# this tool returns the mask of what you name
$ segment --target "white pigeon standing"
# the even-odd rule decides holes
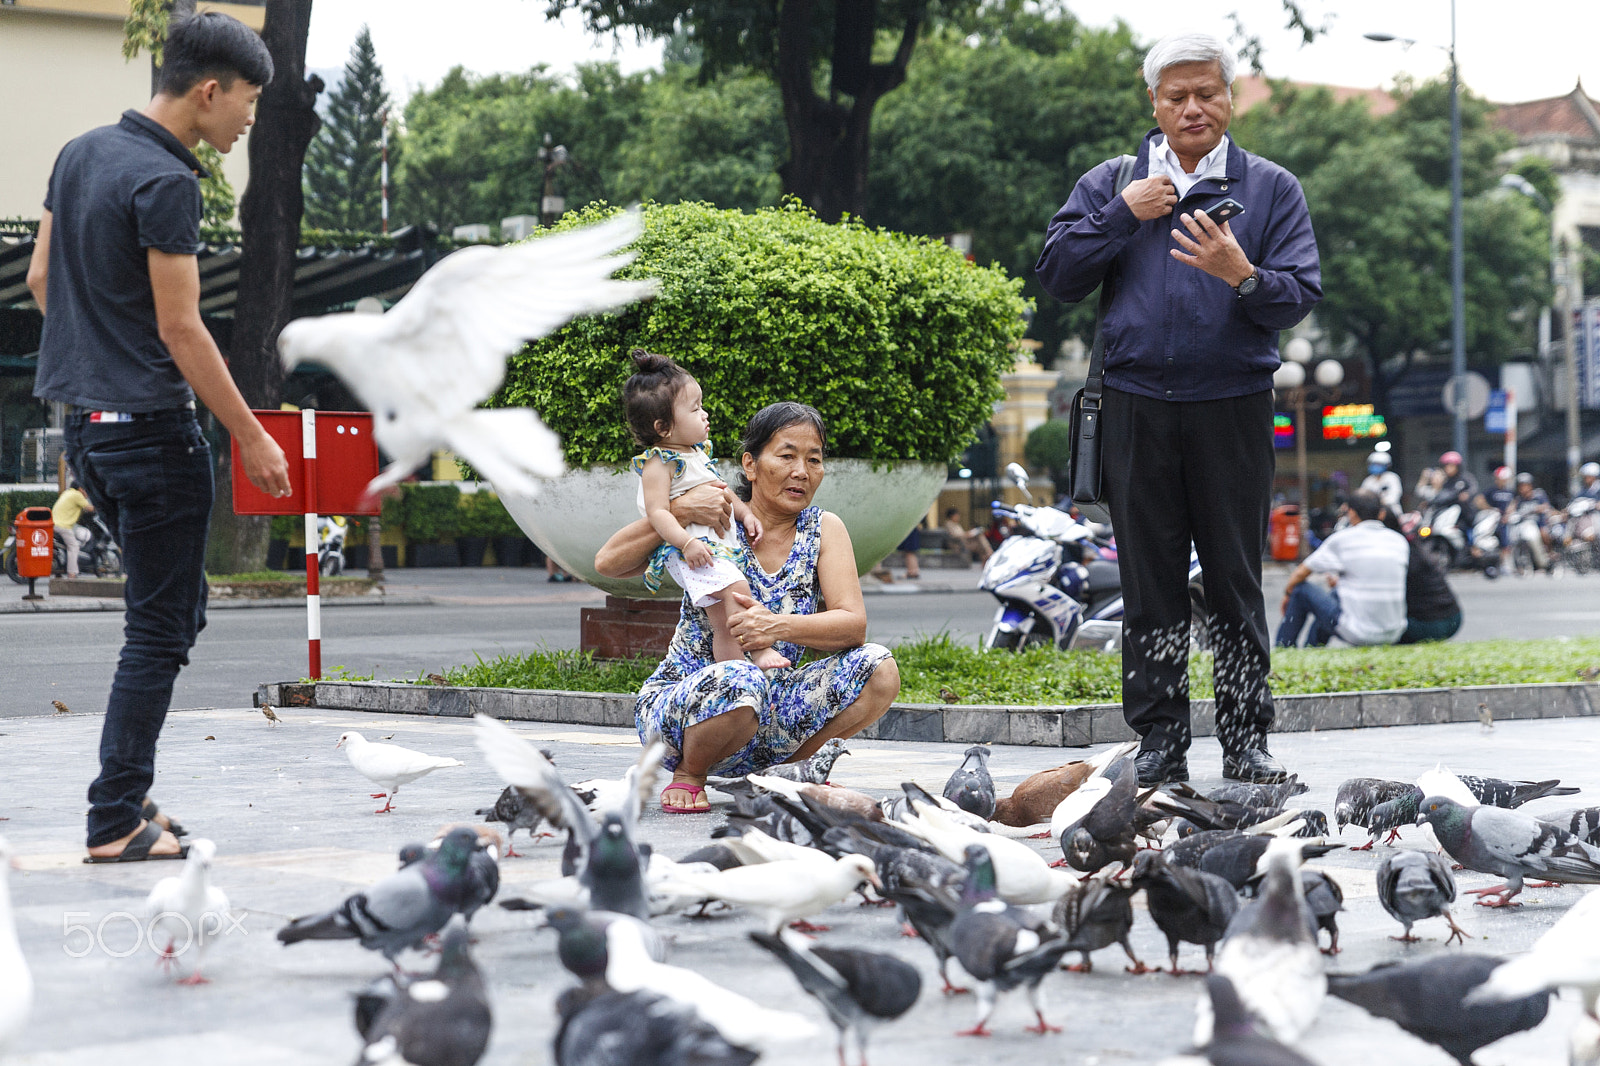
[[[386,805],[374,813],[387,813],[393,810],[393,799],[401,786],[440,768],[465,765],[458,759],[430,755],[397,745],[367,741],[360,732],[346,731],[340,737],[335,747],[345,747],[350,764],[366,778],[383,788],[383,792],[372,794],[372,798],[386,798]]]
[[[205,951],[210,942],[228,929],[231,919],[229,902],[224,892],[210,883],[210,872],[217,848],[211,840],[202,838],[190,842],[184,868],[180,875],[163,878],[155,885],[146,900],[145,912],[150,921],[147,935],[159,952],[158,962],[164,969],[175,965],[177,957],[191,949],[195,952],[192,973],[176,982],[187,986],[208,983],[201,971]]]
[[[26,1023],[33,1001],[33,983],[29,969],[20,948],[13,917],[8,879],[14,860],[6,839],[0,835],[0,1055],[5,1051]]]
[[[556,478],[565,471],[559,439],[527,408],[476,409],[503,383],[507,358],[525,342],[548,335],[575,316],[617,309],[653,294],[654,280],[616,280],[610,276],[634,257],[615,254],[643,232],[639,211],[630,211],[603,223],[505,247],[473,246],[456,251],[431,268],[394,307],[382,315],[341,313],[298,319],[285,326],[278,339],[279,356],[288,370],[306,361],[323,365],[337,374],[373,412],[375,440],[395,461],[367,487],[372,494],[396,483],[440,449],[453,450],[500,491],[534,495],[537,478]]]
[[[750,866],[740,866],[715,873],[696,873],[682,866],[664,886],[668,890],[700,894],[751,909],[763,917],[765,931],[775,935],[788,922],[805,931],[825,931],[826,927],[811,925],[803,920],[847,898],[863,881],[881,888],[872,858],[855,854],[847,854],[820,864],[807,859],[780,859]]]

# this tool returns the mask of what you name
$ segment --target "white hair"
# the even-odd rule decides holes
[[[1236,67],[1236,57],[1220,40],[1209,34],[1198,32],[1186,32],[1170,35],[1162,39],[1150,48],[1145,57],[1143,71],[1148,88],[1153,92],[1158,88],[1161,74],[1170,66],[1189,63],[1218,63],[1222,79],[1230,94]]]

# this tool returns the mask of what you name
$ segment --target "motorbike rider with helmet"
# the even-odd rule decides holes
[[[1403,487],[1400,477],[1392,469],[1392,456],[1387,451],[1374,451],[1367,456],[1367,476],[1358,487],[1358,491],[1371,493],[1379,498],[1383,506],[1394,512],[1399,513]]]
[[[1582,486],[1577,493],[1576,497],[1600,500],[1600,463],[1591,461],[1583,464],[1580,468],[1580,473],[1582,480]]]
[[[1474,477],[1462,468],[1463,458],[1459,452],[1448,451],[1440,456],[1440,477],[1438,487],[1431,501],[1433,508],[1440,510],[1453,504],[1459,504],[1462,510],[1461,522],[1464,528],[1469,525],[1479,497],[1479,487]]]

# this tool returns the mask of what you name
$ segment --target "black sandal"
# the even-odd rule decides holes
[[[186,859],[189,849],[188,845],[181,845],[177,854],[152,854],[151,849],[159,840],[164,831],[154,820],[148,820],[140,831],[124,845],[122,852],[113,856],[100,856],[86,855],[83,859],[84,864],[112,864],[116,863]]]
[[[161,811],[152,799],[147,796],[143,800],[141,812],[142,817],[149,821],[159,824],[157,820],[161,815]],[[168,816],[166,825],[162,827],[166,831],[171,833],[176,837],[181,837],[187,835],[187,830],[179,823]]]

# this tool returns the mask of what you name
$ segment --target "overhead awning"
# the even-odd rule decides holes
[[[443,251],[433,247],[432,234],[408,226],[385,239],[355,239],[348,246],[335,243],[302,245],[296,252],[291,314],[298,317],[347,308],[360,298],[371,296],[390,303],[401,298]],[[208,243],[197,258],[201,284],[200,305],[203,316],[231,318],[236,305],[241,247],[236,241]],[[35,241],[32,233],[14,225],[0,230],[0,308],[38,309],[26,285],[26,274]]]

